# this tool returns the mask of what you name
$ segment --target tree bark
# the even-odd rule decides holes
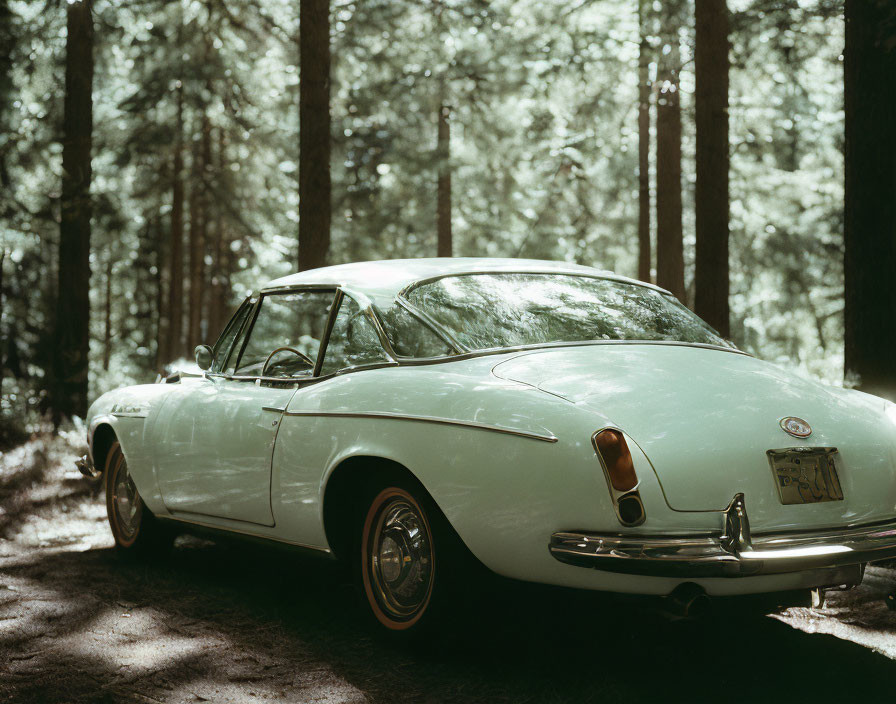
[[[53,420],[58,425],[62,418],[86,416],[88,391],[90,243],[92,206],[90,198],[92,130],[93,43],[92,0],[78,0],[67,3],[67,25],[63,130],[62,183],[60,233],[55,321],[53,380],[56,393],[52,402]]]
[[[729,131],[728,108],[729,64],[728,31],[728,12],[725,0],[696,0],[695,10],[696,28],[695,70],[696,82],[696,211],[695,311],[724,337],[730,336],[729,309]]]
[[[210,125],[206,116],[202,118],[200,139],[194,143],[192,165],[189,228],[190,301],[188,337],[185,343],[184,354],[189,359],[192,355],[192,350],[195,346],[204,342],[202,332],[202,317],[205,294],[206,203],[205,184],[206,167],[210,145]]]
[[[452,235],[452,206],[450,156],[450,107],[440,103],[438,114],[438,131],[437,154],[439,166],[437,190],[437,257],[451,257],[453,248]]]
[[[300,0],[300,149],[299,182],[300,209],[298,270],[315,268],[326,265],[330,241],[331,196],[330,153],[330,112],[329,103],[330,83],[329,0]]]
[[[680,61],[678,1],[662,3],[662,25],[665,31],[663,41],[671,49],[660,58],[658,77],[661,88],[657,102],[657,175],[656,198],[657,222],[657,284],[667,289],[681,301],[685,302],[682,217],[681,167],[681,137],[682,133],[678,74]]]
[[[652,87],[649,75],[650,51],[646,13],[646,0],[639,0],[638,8],[641,37],[639,52],[639,95],[638,128],[639,145],[638,150],[639,216],[638,221],[638,279],[647,282],[651,281],[652,260],[650,231],[651,227],[651,206],[649,172],[650,144],[650,102]]]
[[[113,264],[111,256],[109,256],[106,263],[105,280],[104,321],[103,352],[102,364],[104,370],[108,372],[111,354],[111,318],[112,272]]]
[[[225,233],[223,211],[216,203],[212,233],[212,269],[210,282],[209,311],[208,319],[209,331],[209,344],[219,336],[225,323],[226,305],[229,294],[229,270],[230,258],[227,254],[229,250],[225,241]],[[217,167],[216,171],[218,182],[221,183],[226,171],[226,142],[223,129],[217,129]]]
[[[3,383],[5,375],[5,338],[3,334],[3,322],[4,284],[4,268],[7,251],[5,247],[0,248],[0,399],[3,395]]]
[[[184,293],[183,278],[184,267],[183,258],[183,214],[184,202],[183,179],[183,87],[179,82],[176,91],[175,141],[172,170],[172,200],[169,257],[168,333],[165,358],[161,361],[166,364],[175,359],[183,350],[183,297]]]
[[[15,29],[13,25],[13,13],[9,6],[8,0],[0,0],[0,133],[12,135],[11,119],[14,87],[13,76],[13,52],[17,39]],[[0,186],[5,191],[12,187],[7,158],[14,140],[8,138],[0,148]],[[0,193],[0,218],[11,216],[11,206],[7,206],[4,196]]]
[[[896,195],[896,84],[896,9],[889,0],[845,0],[846,27],[844,60],[845,100],[845,373],[847,382],[855,383],[862,390],[896,400],[896,287],[893,282],[896,265]]]
[[[165,353],[167,336],[166,323],[167,313],[165,309],[165,286],[166,282],[163,274],[165,258],[164,230],[160,219],[153,218],[148,225],[154,234],[154,251],[155,273],[153,278],[155,294],[155,348],[154,365],[157,372],[162,369],[164,362],[163,357]]]

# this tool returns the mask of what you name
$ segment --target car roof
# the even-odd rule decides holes
[[[587,275],[636,284],[663,291],[658,286],[617,275],[612,272],[567,262],[509,258],[446,258],[397,259],[349,263],[308,270],[276,279],[262,287],[262,292],[271,290],[307,286],[327,286],[342,287],[352,291],[359,292],[380,303],[393,300],[407,287],[416,282],[445,276],[478,273],[561,273]]]

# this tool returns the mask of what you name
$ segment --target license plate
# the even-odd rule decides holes
[[[840,455],[836,448],[788,448],[790,449],[768,450],[767,454],[782,504],[786,505],[816,503],[843,500],[843,494],[839,479],[838,470]]]

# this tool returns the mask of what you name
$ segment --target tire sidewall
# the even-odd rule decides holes
[[[137,544],[141,534],[143,521],[145,512],[143,502],[138,493],[138,506],[136,518],[137,522],[136,529],[132,536],[128,537],[123,534],[117,520],[117,511],[114,501],[114,489],[117,478],[122,470],[126,468],[127,464],[119,443],[117,442],[112,445],[108,454],[104,471],[107,515],[111,530],[117,547],[124,550],[130,550]]]
[[[361,519],[355,532],[355,547],[352,554],[353,571],[360,595],[361,605],[370,626],[381,635],[400,641],[416,639],[437,627],[450,606],[449,581],[447,577],[450,573],[450,537],[442,523],[443,519],[439,510],[422,489],[402,481],[389,481],[367,492],[368,499],[362,503]],[[372,590],[370,568],[370,533],[378,516],[390,499],[400,498],[411,503],[418,512],[427,529],[431,548],[432,578],[427,598],[419,611],[413,617],[400,621],[393,619],[381,609]]]

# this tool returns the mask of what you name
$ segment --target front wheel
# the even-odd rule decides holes
[[[418,632],[433,621],[436,611],[441,609],[447,599],[443,538],[448,537],[436,533],[433,521],[441,518],[425,508],[426,502],[401,486],[390,486],[378,492],[369,503],[361,532],[359,550],[356,557],[366,604],[378,623],[394,634]]]
[[[173,543],[173,533],[160,523],[145,505],[128,470],[127,462],[121,450],[120,444],[116,441],[108,452],[104,474],[107,512],[109,522],[117,548],[122,555],[131,556],[153,556],[166,553]]]

